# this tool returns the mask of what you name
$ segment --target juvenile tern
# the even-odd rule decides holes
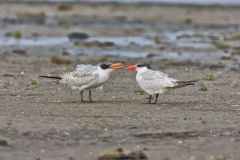
[[[150,95],[148,103],[151,104],[151,103],[156,105],[159,94],[163,94],[164,93],[170,89],[173,89],[182,87],[190,85],[194,85],[198,80],[184,81],[180,81],[176,79],[172,78],[171,78],[166,74],[160,71],[157,71],[151,70],[151,68],[150,64],[146,63],[141,63],[143,64],[138,64],[129,66],[125,69],[130,70],[132,70],[137,71],[136,78],[136,80],[141,89],[148,93]],[[151,102],[152,98],[155,93],[156,95],[156,97],[154,103]]]
[[[88,65],[83,64],[77,65],[76,69],[72,72],[69,72],[59,76],[38,76],[44,78],[58,79],[61,84],[68,85],[73,89],[77,89],[80,90],[81,96],[81,101],[84,102],[83,95],[84,90],[89,90],[89,101],[92,102],[91,94],[91,90],[102,86],[109,78],[111,72],[118,69],[124,68],[122,63],[116,63],[104,62],[95,66],[87,64]]]

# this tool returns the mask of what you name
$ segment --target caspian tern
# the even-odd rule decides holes
[[[87,64],[88,65],[83,64],[77,65],[75,71],[66,73],[62,75],[58,76],[40,76],[38,77],[47,78],[58,79],[61,84],[67,85],[71,86],[72,89],[79,89],[81,94],[81,101],[84,102],[83,97],[83,91],[85,90],[89,90],[89,101],[92,102],[91,93],[91,89],[94,89],[102,86],[109,78],[111,72],[118,69],[124,68],[122,63],[116,63],[104,62],[95,66]]]
[[[137,71],[136,78],[136,80],[141,89],[148,93],[150,95],[149,98],[149,102],[147,103],[151,104],[151,100],[153,95],[156,94],[156,98],[154,103],[152,103],[156,105],[159,94],[163,94],[164,93],[170,89],[178,88],[186,86],[195,84],[198,80],[184,81],[180,81],[176,79],[172,78],[171,78],[166,74],[160,71],[157,71],[151,70],[151,68],[150,64],[146,63],[141,63],[143,64],[138,64],[129,66],[125,69],[130,70],[132,70]]]

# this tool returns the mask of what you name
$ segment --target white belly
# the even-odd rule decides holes
[[[162,84],[163,83],[159,80],[143,80],[141,76],[136,76],[136,79],[138,84],[142,90],[151,95],[159,93],[157,94],[161,94],[167,91],[167,90],[166,86]]]
[[[80,90],[88,90],[97,88],[103,85],[109,78],[109,76],[107,75],[101,75],[96,79],[98,80],[95,80],[92,82],[81,87]]]

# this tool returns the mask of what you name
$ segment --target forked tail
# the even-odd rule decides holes
[[[173,87],[169,87],[172,88],[179,88],[191,85],[193,85],[200,80],[191,80],[189,81],[180,81],[174,82],[177,84]]]
[[[61,77],[57,76],[39,76],[39,77],[44,78],[55,79],[59,79],[57,80],[63,79]]]

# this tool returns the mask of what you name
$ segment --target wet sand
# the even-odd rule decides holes
[[[40,47],[33,48],[8,46],[9,47],[1,47],[0,52],[0,140],[7,140],[8,146],[0,145],[0,159],[10,159],[41,160],[45,159],[58,160],[91,160],[96,159],[101,152],[121,147],[133,149],[142,148],[150,160],[160,159],[165,160],[177,159],[182,160],[225,160],[229,159],[238,160],[240,156],[240,117],[240,104],[239,100],[240,92],[240,80],[239,67],[234,68],[223,65],[218,65],[214,62],[205,63],[200,60],[194,61],[161,59],[161,57],[133,58],[123,58],[112,56],[100,56],[90,57],[85,55],[67,56],[73,63],[60,65],[51,63],[52,56],[46,56],[47,53],[60,54],[59,47],[55,46],[44,49]],[[223,31],[233,27],[238,23],[239,10],[235,8],[198,8],[201,13],[197,12],[196,7],[140,6],[98,5],[92,7],[87,5],[79,6],[75,5],[73,12],[58,13],[60,18],[68,17],[70,13],[81,13],[80,24],[73,25],[68,28],[62,27],[51,27],[41,24],[37,25],[32,21],[26,21],[22,24],[11,24],[7,22],[1,22],[3,33],[20,29],[24,37],[30,36],[35,30],[42,35],[53,36],[63,36],[72,31],[80,31],[88,33],[92,36],[101,35],[117,36],[122,35],[137,35],[141,33],[162,32],[181,28],[183,20],[190,15],[194,20],[193,24],[184,24],[185,28],[197,28],[196,24],[203,28],[213,24],[224,26]],[[214,79],[204,80],[194,85],[172,91],[160,96],[158,104],[154,105],[145,104],[147,95],[140,90],[135,81],[135,72],[120,70],[113,73],[110,79],[103,89],[94,91],[93,96],[94,103],[80,103],[80,92],[61,85],[56,81],[41,79],[37,76],[46,74],[58,75],[73,70],[76,64],[83,63],[96,64],[103,61],[123,62],[127,65],[142,62],[150,62],[154,69],[163,71],[173,77],[181,80],[198,79],[207,79],[208,75],[212,75]],[[0,4],[1,12],[8,6],[9,10],[5,12],[13,13],[25,11],[26,5],[17,6],[14,4]],[[49,7],[45,6],[32,6],[28,12],[37,8],[39,12],[44,11],[55,14],[54,6]],[[137,24],[149,26],[156,23],[169,24],[174,28],[143,27],[139,29]],[[122,21],[129,27],[117,26],[122,23],[115,17],[128,15],[127,20]],[[27,54],[12,53],[15,48],[27,50]],[[104,22],[108,23],[117,21],[116,25],[99,25]],[[95,25],[84,23],[86,19],[91,22],[96,22]],[[238,62],[231,60],[226,60],[233,62],[239,66]],[[228,21],[223,18],[229,14]],[[140,18],[138,22],[133,23],[132,19],[138,20]],[[113,14],[108,14],[113,10],[117,11]],[[87,92],[84,99],[88,99]],[[171,12],[174,16],[169,17]],[[74,22],[74,18],[69,21]],[[148,12],[150,8],[152,12]]]
[[[154,68],[165,72],[174,77],[182,80],[206,78],[208,74],[213,74],[215,81],[202,81],[195,85],[172,91],[161,96],[157,105],[145,104],[147,95],[141,92],[135,81],[135,73],[123,70],[113,73],[111,78],[102,91],[93,91],[95,103],[80,103],[80,93],[51,80],[38,79],[38,75],[52,74],[57,75],[70,70],[75,65],[59,65],[51,64],[50,57],[16,56],[1,56],[1,94],[0,98],[1,102],[0,112],[1,116],[1,139],[7,139],[9,147],[1,147],[1,158],[6,159],[71,159],[95,159],[99,152],[117,147],[138,148],[147,148],[145,152],[150,159],[195,159],[209,159],[214,156],[214,159],[239,159],[239,139],[239,113],[240,78],[239,71],[233,71],[226,69],[211,69],[190,64],[176,64],[166,61],[153,61]],[[119,60],[131,65],[142,60],[111,58],[108,60],[115,61]],[[207,87],[209,91],[199,91],[203,82]],[[97,63],[99,59],[88,58],[88,62]],[[83,57],[77,57],[76,63],[82,63]],[[33,85],[31,80],[38,80],[38,84]],[[88,99],[87,92],[84,99]]]

